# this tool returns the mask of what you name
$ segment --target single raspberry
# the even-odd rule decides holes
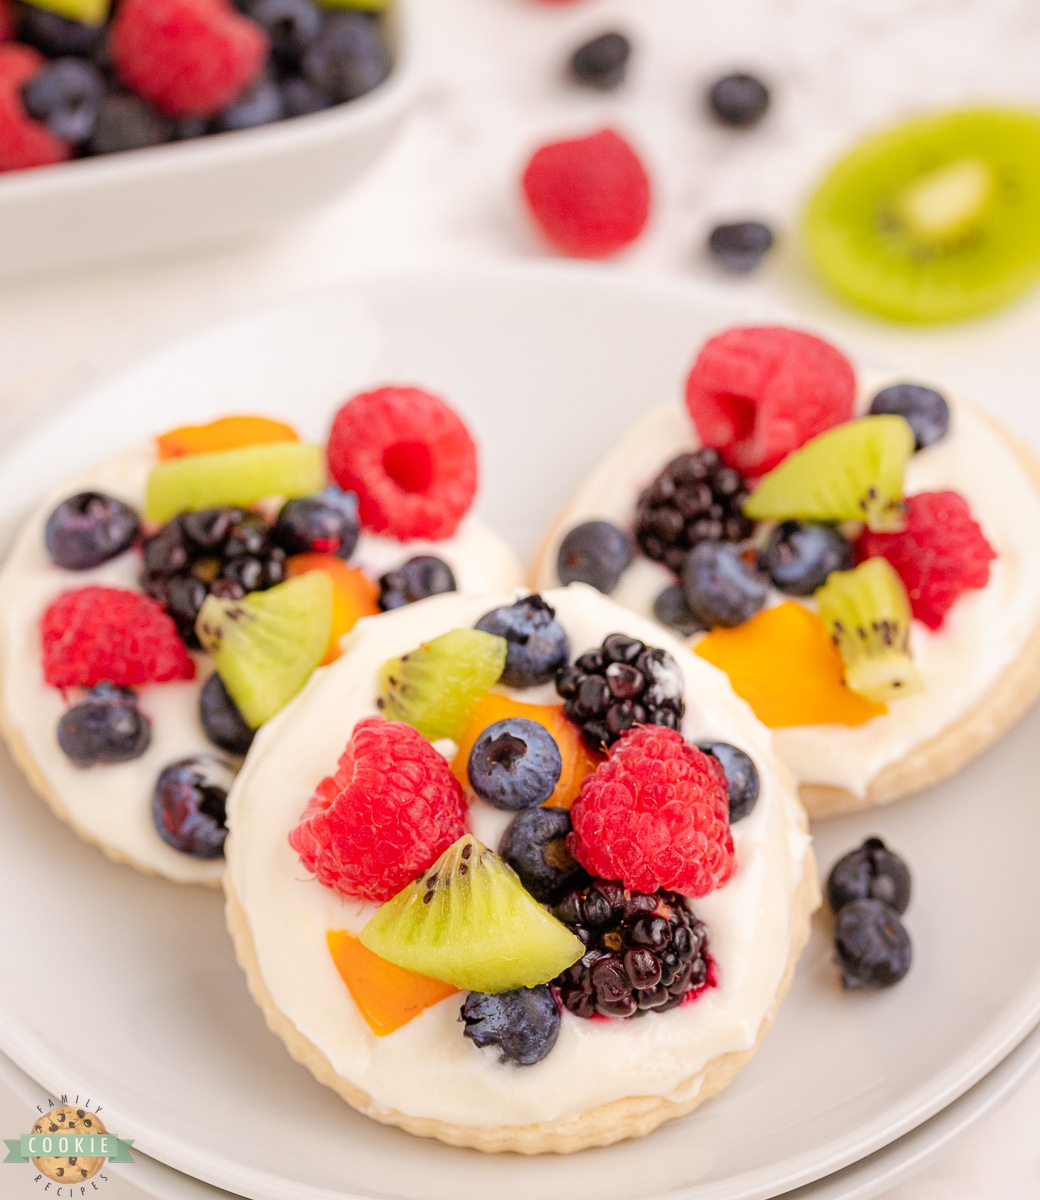
[[[593,876],[618,880],[632,890],[651,894],[660,888],[699,898],[726,883],[735,869],[734,847],[728,817],[729,803],[725,773],[717,760],[687,743],[677,731],[645,725],[622,734],[605,761],[586,779],[571,811],[573,830],[567,845],[575,859]]]
[[[56,687],[92,687],[105,681],[119,687],[194,678],[194,663],[177,634],[175,623],[153,599],[140,593],[107,587],[91,586],[63,593],[45,610],[41,622],[45,682]]]
[[[109,30],[108,45],[117,74],[124,83],[169,116],[211,116],[228,105],[258,77],[268,57],[269,41],[264,29],[224,0],[121,0]]]
[[[819,433],[852,418],[856,381],[851,364],[834,346],[805,332],[781,327],[737,327],[711,338],[702,348],[686,381],[686,405],[702,443],[719,451],[724,461],[746,475],[758,476],[770,470],[794,450]]]
[[[336,413],[328,441],[328,462],[331,475],[342,489],[358,493],[360,524],[376,533],[385,533],[401,541],[417,539],[442,540],[453,535],[475,496],[478,475],[476,446],[461,418],[442,400],[416,388],[387,387],[353,397]]]
[[[593,135],[544,145],[533,154],[524,172],[522,183],[528,206],[547,240],[566,254],[578,257],[599,258],[612,255],[635,240],[645,228],[650,211],[651,185],[645,169],[633,147],[614,130],[605,129]]]
[[[914,617],[932,629],[940,628],[949,609],[964,590],[985,588],[990,576],[990,562],[998,556],[973,518],[966,500],[957,491],[919,493],[907,499],[907,526],[897,533],[864,533],[856,547],[860,558],[881,556],[887,559],[899,575],[907,591]]]
[[[45,125],[31,118],[24,107],[21,95],[22,86],[40,70],[46,61],[34,48],[18,43],[0,44],[0,172],[48,165],[69,159],[72,151],[70,146],[50,132]],[[4,15],[0,10],[0,25]]]
[[[15,37],[16,23],[14,11],[10,0],[0,0],[0,44],[11,40]]]
[[[465,833],[466,806],[462,790],[445,759],[411,725],[374,716],[357,723],[334,775],[325,778],[319,785],[299,824],[289,833],[289,843],[319,882],[337,892],[385,903],[425,871],[454,842]]]

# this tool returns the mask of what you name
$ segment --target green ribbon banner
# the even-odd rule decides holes
[[[9,1151],[3,1162],[8,1163],[24,1163],[35,1157],[101,1157],[115,1163],[134,1163],[130,1151],[134,1139],[122,1140],[111,1134],[84,1134],[58,1133],[53,1134],[24,1134],[18,1139],[3,1139]]]

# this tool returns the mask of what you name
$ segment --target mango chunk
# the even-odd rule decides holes
[[[245,446],[300,441],[298,433],[288,424],[265,417],[240,415],[224,417],[206,424],[178,427],[156,437],[156,447],[160,462],[188,455],[213,452]]]
[[[290,557],[286,564],[286,577],[291,578],[313,571],[321,571],[327,575],[333,586],[332,628],[328,647],[320,665],[326,665],[341,656],[339,641],[362,617],[378,614],[380,610],[378,605],[379,587],[357,568],[353,568],[335,554],[306,553]]]

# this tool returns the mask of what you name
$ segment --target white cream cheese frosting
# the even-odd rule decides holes
[[[914,455],[907,466],[905,494],[951,489],[962,494],[998,556],[991,566],[989,583],[983,589],[966,591],[956,600],[941,629],[934,632],[915,620],[911,632],[912,655],[926,687],[923,693],[891,702],[888,713],[856,728],[839,725],[799,726],[774,730],[776,748],[801,784],[833,785],[862,797],[877,774],[936,736],[978,704],[1020,652],[1040,622],[1040,495],[1027,473],[994,426],[973,407],[950,398],[951,426],[946,438]],[[681,403],[655,409],[633,428],[593,472],[564,509],[536,569],[536,587],[557,585],[556,560],[560,541],[569,529],[587,520],[604,519],[631,529],[639,493],[673,457],[699,445],[691,420]],[[611,597],[642,615],[652,616],[653,601],[675,577],[663,566],[637,554]],[[866,412],[877,390],[906,378],[876,371],[859,373],[857,411]],[[791,599],[773,591],[772,603]]]
[[[0,666],[2,670],[2,702],[7,726],[20,739],[45,783],[66,811],[70,824],[89,839],[142,867],[180,882],[216,883],[224,871],[224,859],[202,860],[175,850],[160,838],[152,820],[152,793],[161,769],[178,759],[203,755],[231,760],[207,740],[198,713],[198,694],[211,669],[207,655],[196,654],[196,680],[145,685],[137,689],[140,709],[152,720],[152,740],[144,755],[130,762],[77,768],[59,749],[56,730],[62,714],[83,693],[70,688],[68,698],[44,682],[39,624],[46,607],[64,591],[94,585],[140,590],[141,558],[135,548],[93,570],[67,571],[52,564],[44,545],[44,525],[56,505],[77,492],[98,489],[141,510],[148,473],[157,460],[147,444],[118,455],[70,480],[48,497],[25,522],[0,569]],[[350,563],[374,578],[418,553],[436,554],[450,565],[459,588],[477,592],[515,587],[520,568],[511,549],[477,519],[468,515],[451,540],[401,543],[363,533]]]
[[[376,619],[363,619],[345,641],[345,657],[315,675],[297,698],[261,731],[229,796],[228,882],[244,911],[265,985],[274,1004],[329,1061],[337,1073],[372,1098],[372,1112],[392,1111],[468,1126],[518,1125],[564,1119],[627,1096],[664,1096],[681,1102],[697,1092],[696,1074],[718,1054],[749,1049],[775,1000],[791,950],[794,899],[810,842],[788,773],[777,762],[769,733],[733,693],[724,674],[692,655],[676,638],[582,585],[545,593],[577,654],[619,630],[670,650],[682,668],[687,709],[681,730],[690,741],[725,740],[747,751],[757,764],[763,787],[753,813],[732,827],[738,868],[725,887],[691,904],[708,928],[708,948],[717,965],[718,985],[677,1010],[628,1021],[588,1021],[564,1012],[557,1044],[542,1062],[525,1069],[502,1065],[494,1049],[480,1050],[461,1033],[459,994],[442,1001],[387,1037],[375,1036],[356,1007],[328,954],[327,930],[360,931],[377,906],[337,894],[309,877],[287,840],[321,778],[332,772],[357,720],[376,713],[376,677],[382,663],[449,629],[472,626],[484,613],[515,598],[438,596]],[[473,798],[468,826],[494,849],[510,817]],[[533,703],[559,703],[552,684],[509,694]],[[437,743],[449,755],[455,747]]]

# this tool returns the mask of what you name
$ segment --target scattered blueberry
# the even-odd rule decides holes
[[[34,47],[49,57],[72,55],[89,55],[101,39],[102,27],[79,22],[34,4],[21,2],[16,6],[17,39]]]
[[[467,764],[469,782],[476,793],[495,808],[514,811],[542,804],[552,795],[562,770],[562,757],[555,739],[540,723],[524,718],[508,718],[492,724],[481,733],[470,752]]]
[[[897,384],[884,389],[873,398],[870,411],[872,415],[893,414],[904,416],[914,432],[917,451],[941,440],[948,432],[950,416],[948,404],[940,393],[930,388],[914,384]]]
[[[579,83],[604,91],[614,90],[623,84],[632,50],[631,42],[626,36],[618,32],[607,32],[589,41],[578,48],[571,57],[569,68],[572,78]]]
[[[855,565],[852,545],[837,528],[828,524],[788,520],[779,524],[772,530],[762,555],[762,564],[777,588],[789,595],[808,596],[821,587],[832,572],[849,570]]]
[[[688,637],[703,630],[703,625],[692,615],[681,583],[668,585],[655,599],[653,610],[654,615],[658,621],[679,633],[682,637]]]
[[[902,858],[887,848],[882,840],[871,836],[859,848],[842,857],[831,870],[826,887],[828,903],[835,915],[847,904],[855,900],[870,899],[883,902],[900,914],[906,912],[911,896],[911,874]]]
[[[564,586],[574,582],[585,583],[606,594],[612,592],[632,558],[632,545],[629,536],[622,530],[606,520],[595,520],[582,523],[569,531],[561,542],[557,558],[557,573],[560,581]]]
[[[313,553],[334,554],[345,560],[349,559],[356,547],[359,533],[356,496],[334,487],[330,487],[314,496],[287,501],[280,511],[272,531],[273,540],[288,554]]]
[[[768,592],[768,577],[732,543],[706,541],[700,543],[689,552],[683,572],[683,587],[691,613],[707,630],[719,626],[732,627],[744,623],[764,606]]]
[[[555,619],[555,611],[539,594],[532,594],[511,605],[493,610],[482,617],[476,624],[476,628],[507,639],[507,663],[500,681],[508,687],[525,688],[553,681],[557,670],[566,665],[569,655],[569,645],[566,633]]]
[[[88,766],[99,763],[115,763],[133,760],[144,754],[151,741],[151,722],[139,709],[135,693],[130,688],[122,688],[102,682],[89,690],[80,702],[66,711],[58,724],[58,742],[65,755],[78,766]]]
[[[161,117],[141,99],[129,93],[110,92],[102,100],[93,132],[85,147],[93,155],[123,152],[153,146],[168,140],[172,127],[169,121]]]
[[[290,76],[281,82],[283,108],[285,116],[290,118],[303,116],[329,108],[332,102],[327,95],[307,80],[299,76]]]
[[[708,241],[708,248],[711,255],[722,268],[731,273],[742,274],[754,271],[774,245],[774,236],[769,226],[759,221],[744,221],[735,223],[721,224],[712,229]]]
[[[49,517],[45,527],[45,544],[49,555],[57,566],[70,570],[90,569],[100,565],[129,549],[139,534],[139,519],[137,513],[122,501],[99,492],[83,492],[70,497],[57,506]]]
[[[762,119],[768,109],[770,101],[769,90],[761,80],[747,73],[734,73],[720,78],[709,88],[708,99],[709,107],[717,120],[728,127],[745,128],[752,126]]]
[[[374,89],[387,77],[391,68],[391,59],[379,26],[360,12],[337,12],[327,15],[323,28],[304,54],[302,61],[302,75],[335,102],[350,101]]]
[[[527,891],[541,903],[553,903],[565,891],[584,879],[585,873],[572,857],[565,841],[573,828],[568,810],[552,807],[534,807],[518,813],[506,830],[498,849],[499,854],[516,872]]]
[[[202,687],[200,694],[200,719],[207,738],[217,747],[235,755],[244,756],[251,746],[255,733],[246,723],[237,706],[230,696],[220,676],[215,671]]]
[[[731,824],[738,822],[750,814],[757,802],[760,790],[760,777],[754,762],[745,752],[726,742],[700,743],[699,749],[717,759],[723,768],[727,780],[729,799],[729,819]]]
[[[48,63],[22,86],[22,98],[27,112],[34,118],[44,123],[54,135],[77,146],[93,134],[105,88],[105,81],[101,73],[89,62],[81,58],[63,57]]]
[[[381,611],[389,611],[434,595],[457,591],[456,580],[449,566],[441,559],[431,555],[422,555],[411,558],[399,567],[383,575],[379,580],[380,592],[378,603]]]
[[[501,1062],[521,1066],[532,1065],[544,1059],[554,1046],[560,1028],[560,1014],[549,986],[541,985],[497,994],[470,993],[461,1009],[461,1019],[465,1024],[464,1035],[481,1048],[494,1045],[499,1048]]]
[[[209,859],[222,856],[226,836],[226,799],[235,775],[232,768],[220,759],[209,757],[197,757],[180,760],[167,766],[158,778],[153,796],[153,820],[160,837],[176,850],[198,858]]]
[[[858,899],[845,904],[837,914],[834,937],[843,986],[846,990],[887,988],[899,982],[909,971],[912,959],[911,942],[898,914],[888,905],[878,899]]]
[[[289,69],[297,67],[303,54],[319,33],[322,23],[322,11],[310,0],[250,0],[245,6],[246,13],[266,30],[270,39],[272,54],[279,66]]]
[[[280,120],[284,115],[281,89],[275,81],[264,78],[248,88],[214,119],[214,129],[219,132],[229,132],[257,127]]]

